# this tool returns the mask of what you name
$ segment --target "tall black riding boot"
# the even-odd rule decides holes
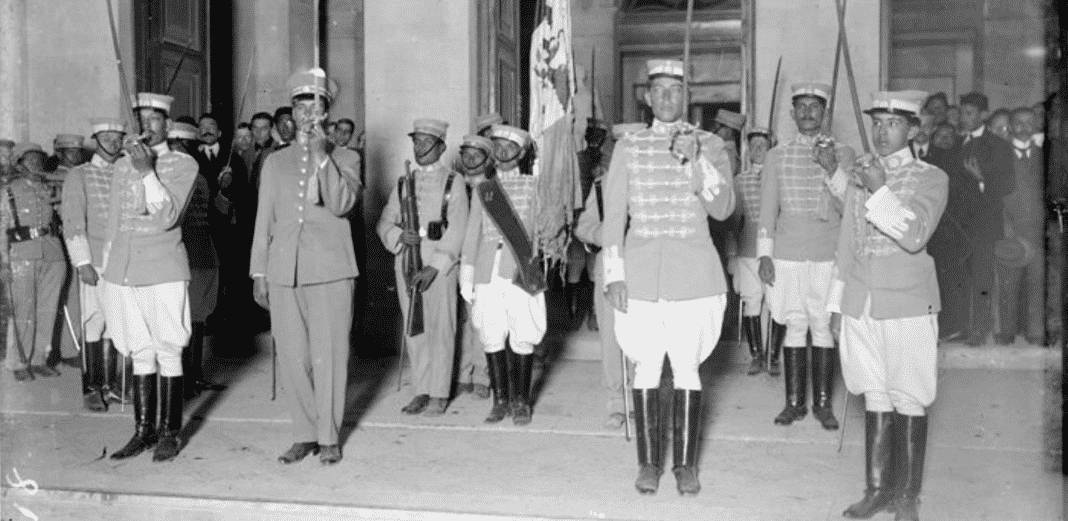
[[[154,452],[153,461],[160,462],[173,460],[179,454],[180,446],[178,435],[182,428],[183,396],[183,376],[175,377],[160,377],[161,410],[160,415],[159,440]]]
[[[819,421],[825,430],[837,430],[839,426],[832,409],[835,359],[837,358],[837,348],[812,347],[812,382],[813,404],[812,409],[814,417]]]
[[[487,363],[490,382],[493,393],[493,402],[491,410],[484,423],[498,423],[511,414],[511,404],[510,400],[507,349],[493,353],[486,353]]]
[[[911,416],[897,414],[894,420],[897,441],[895,447],[896,470],[898,475],[895,510],[896,514],[895,521],[918,521],[919,494],[921,490],[924,465],[928,423],[926,416]]]
[[[147,375],[136,375],[132,377],[132,390],[135,425],[135,433],[129,442],[121,449],[110,455],[111,459],[119,460],[133,457],[154,446],[157,442],[156,422],[157,404],[157,375],[152,373]]]
[[[533,354],[525,355],[515,353],[513,357],[514,364],[510,370],[510,375],[514,383],[512,398],[512,417],[515,425],[528,425],[532,420],[532,411],[531,388],[533,361]]]
[[[659,480],[663,470],[663,455],[661,446],[662,434],[660,428],[659,402],[660,404],[659,389],[633,389],[633,394],[638,462],[640,467],[635,486],[641,494],[654,494],[658,491]]]
[[[187,383],[187,387],[190,385],[188,381],[192,380],[191,385],[197,394],[207,391],[220,391],[226,389],[228,385],[213,383],[205,378],[203,367],[203,356],[206,327],[205,323],[201,322],[194,322],[192,325],[192,333],[190,347],[190,372],[184,373]]]
[[[894,434],[895,412],[878,412],[866,411],[865,416],[866,423],[865,436],[865,468],[866,486],[864,497],[858,502],[848,507],[843,513],[844,517],[854,519],[869,519],[879,512],[889,510],[894,495],[893,486],[894,471],[892,464],[894,457]]]
[[[772,376],[779,376],[781,373],[779,362],[780,355],[782,351],[786,328],[785,324],[778,323],[772,320],[771,322],[769,336],[769,347],[770,353],[768,359],[768,373]]]
[[[675,475],[679,494],[685,496],[690,496],[698,494],[701,487],[698,477],[697,461],[701,424],[701,391],[675,389],[673,397],[673,471]]]
[[[91,411],[98,412],[107,411],[108,407],[102,390],[104,386],[104,370],[101,343],[97,342],[86,342],[83,347],[82,360],[83,401],[86,408]]]
[[[118,363],[119,355],[108,338],[104,338],[100,340],[100,351],[103,383],[101,387],[101,393],[105,401],[109,403],[121,403],[121,374],[119,374]]]
[[[784,409],[774,420],[775,424],[782,425],[789,425],[798,420],[804,418],[807,413],[806,387],[807,365],[807,347],[786,347],[785,352],[785,386],[786,404]]]
[[[743,322],[749,346],[749,350],[752,358],[747,374],[750,375],[756,375],[763,371],[766,361],[766,349],[762,341],[761,326],[761,319],[759,315],[756,316],[747,316],[743,317]]]

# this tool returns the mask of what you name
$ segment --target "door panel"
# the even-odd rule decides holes
[[[519,51],[520,7],[519,0],[479,0],[478,5],[478,52],[477,115],[493,112],[499,113],[504,120],[518,125],[522,113],[520,91]]]
[[[139,3],[136,15],[138,90],[163,93],[176,97],[170,117],[190,116],[195,117],[211,109],[209,82],[210,59],[207,42],[209,5],[207,0],[150,0]]]

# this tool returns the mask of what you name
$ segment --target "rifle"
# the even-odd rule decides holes
[[[422,294],[413,281],[415,275],[421,271],[423,267],[421,255],[421,249],[419,245],[404,245],[402,262],[408,295],[408,311],[405,332],[406,336],[416,336],[424,332],[424,323]],[[399,180],[398,187],[398,195],[401,211],[401,227],[407,232],[418,233],[420,228],[415,187],[415,175],[411,168],[411,161],[406,159],[405,164],[406,175]]]

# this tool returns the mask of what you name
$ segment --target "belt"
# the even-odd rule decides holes
[[[20,226],[7,229],[8,242],[17,243],[53,235],[53,233],[50,227],[35,227]]]

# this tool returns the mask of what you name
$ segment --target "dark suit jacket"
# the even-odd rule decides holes
[[[1015,190],[1015,175],[1012,163],[1014,155],[1010,144],[986,130],[981,137],[972,139],[961,146],[961,163],[972,157],[976,157],[984,179],[985,188],[979,197],[977,210],[972,219],[975,224],[973,236],[983,242],[993,243],[1004,236],[1004,198]]]
[[[230,148],[229,144],[220,142],[220,153],[212,160],[208,160],[206,156],[198,150],[199,159],[201,163],[201,173],[208,182],[210,195],[209,202],[209,221],[213,227],[220,224],[229,224],[231,215],[245,210],[249,201],[249,192],[246,188],[248,180],[244,159],[237,152],[232,152],[229,164],[232,171],[232,182],[224,189],[220,188],[219,181],[220,172],[227,166],[227,159],[226,155]],[[220,213],[214,203],[215,196],[221,192],[231,203],[229,211],[225,214]]]

